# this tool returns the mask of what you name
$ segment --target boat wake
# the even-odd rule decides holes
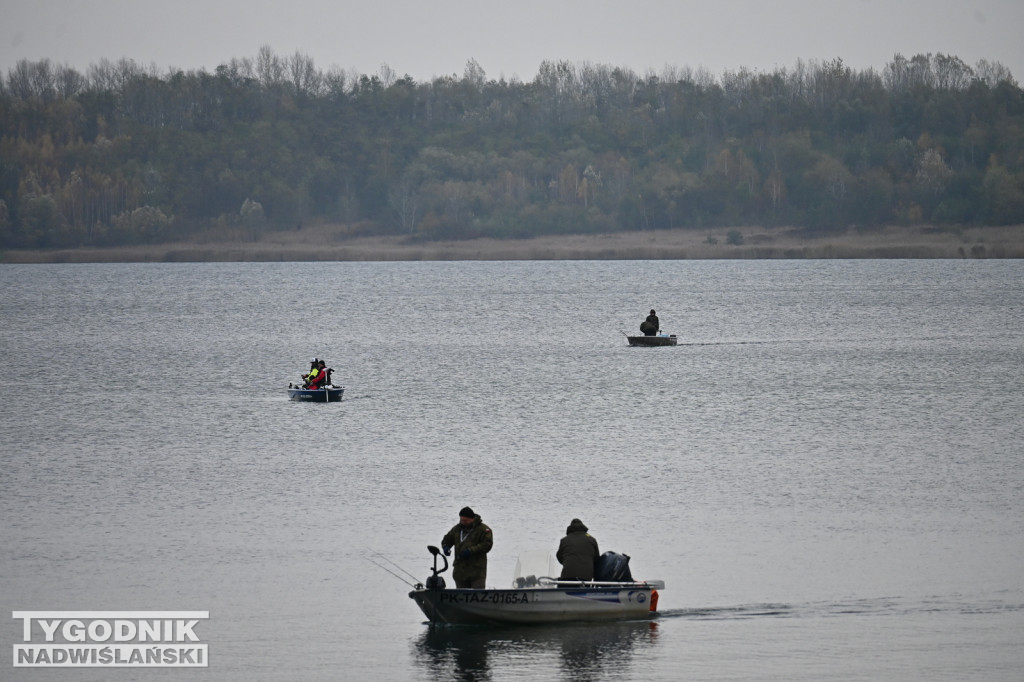
[[[716,340],[702,341],[698,340],[684,341],[679,341],[677,345],[684,346],[722,346],[745,345],[773,345],[796,344],[804,344],[815,343],[815,339],[805,339],[748,339]]]
[[[852,615],[875,616],[903,616],[922,613],[994,614],[1020,611],[1024,610],[1024,604],[995,600],[965,601],[944,597],[938,597],[922,600],[912,600],[896,597],[883,597],[836,602],[811,602],[800,604],[766,603],[721,607],[710,607],[686,609],[661,609],[658,614],[658,619],[678,618],[696,620],[735,620],[761,618],[790,618],[843,616]]]
[[[677,345],[684,346],[712,346],[735,345],[762,345],[772,343],[779,343],[775,341],[753,340],[745,341],[712,341],[702,342],[698,341],[684,342],[677,343]]]
[[[658,612],[657,619],[681,618],[698,620],[731,620],[764,617],[789,617],[793,615],[793,607],[785,604],[760,604],[729,607],[713,607],[686,609],[663,609]]]

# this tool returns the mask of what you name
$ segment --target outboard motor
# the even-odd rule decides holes
[[[449,566],[447,559],[436,546],[428,546],[428,550],[433,556],[433,563],[432,570],[433,574],[427,578],[425,585],[426,589],[431,590],[442,590],[446,588],[445,580],[439,574],[445,572]],[[438,556],[444,561],[444,566],[439,570],[437,567]]]

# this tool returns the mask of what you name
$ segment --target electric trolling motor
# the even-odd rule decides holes
[[[433,563],[432,570],[433,574],[426,579],[425,587],[429,590],[442,590],[446,588],[446,584],[444,578],[439,575],[447,570],[449,566],[448,560],[441,551],[435,546],[428,546],[428,550],[433,556]],[[444,566],[438,571],[437,564],[439,556],[444,562]]]

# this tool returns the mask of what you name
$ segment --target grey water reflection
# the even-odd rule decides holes
[[[628,622],[495,627],[477,626],[430,626],[416,639],[414,647],[415,667],[431,680],[491,680],[533,670],[559,670],[559,679],[586,680],[613,678],[619,673],[630,669],[637,654],[656,645],[658,640],[658,623],[654,621],[632,621]]]

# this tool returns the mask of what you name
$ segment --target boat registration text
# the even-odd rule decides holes
[[[460,604],[477,603],[506,604],[521,604],[530,603],[529,595],[525,592],[516,592],[512,591],[502,592],[490,592],[486,591],[474,592],[467,592],[443,591],[440,596],[440,603],[456,603]]]

